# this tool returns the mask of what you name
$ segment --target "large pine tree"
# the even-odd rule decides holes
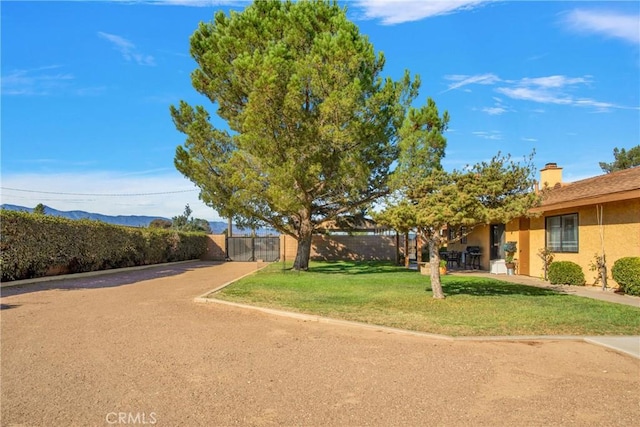
[[[226,128],[218,129],[212,125],[208,111],[202,106],[193,107],[182,101],[171,112],[176,128],[187,136],[185,144],[177,148],[175,162],[177,169],[201,188],[201,200],[222,214],[241,223],[261,222],[297,239],[298,249],[294,269],[308,269],[312,232],[325,220],[360,211],[389,190],[387,181],[391,165],[397,156],[397,133],[409,106],[417,95],[419,80],[411,80],[408,71],[399,82],[381,76],[385,59],[346,17],[346,11],[332,1],[255,1],[239,14],[218,12],[211,23],[201,23],[191,38],[191,54],[199,66],[192,74],[192,85],[213,103]]]

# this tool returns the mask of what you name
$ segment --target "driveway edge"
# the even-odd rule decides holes
[[[214,298],[207,298],[206,296],[235,282],[231,281],[202,296],[194,298],[194,302],[220,304],[243,309],[247,309],[278,316],[304,321],[360,328],[374,331],[434,339],[446,341],[509,342],[556,341],[569,341],[582,342],[605,347],[636,359],[640,359],[640,336],[617,336],[613,337],[607,336],[599,337],[550,335],[510,336],[455,337],[377,325],[368,324],[361,322],[336,319],[320,316],[261,307],[221,300]],[[245,277],[256,272],[252,272],[242,277]],[[638,342],[638,349],[633,345]]]
[[[159,267],[170,266],[189,263],[202,262],[202,260],[193,259],[195,260],[190,260],[167,263],[156,264],[152,264],[140,266],[110,269],[79,273],[68,274],[48,276],[36,278],[19,280],[8,282],[0,282],[0,288],[5,288],[35,284],[44,283],[52,281],[87,278],[87,277],[91,277],[136,271]]]

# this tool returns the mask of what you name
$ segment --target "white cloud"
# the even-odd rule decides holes
[[[378,19],[385,25],[392,25],[407,22],[416,21],[435,16],[449,14],[460,11],[468,10],[483,6],[493,0],[445,0],[435,1],[431,0],[427,1],[421,0],[355,0],[355,6],[363,11],[363,19]]]
[[[490,115],[499,115],[503,114],[508,111],[508,110],[500,106],[497,106],[493,107],[486,107],[481,110],[482,111]]]
[[[120,36],[102,32],[98,32],[99,36],[109,41],[122,55],[125,60],[129,61],[133,61],[140,65],[155,66],[155,60],[153,56],[144,54],[137,51],[135,45],[128,40]]]
[[[528,61],[537,61],[547,56],[549,54],[545,53],[544,54],[540,54],[534,55],[531,56],[526,59]]]
[[[63,72],[55,72],[62,66],[54,65],[30,69],[23,69],[13,70],[0,78],[0,86],[2,95],[44,96],[54,94],[67,87],[75,78],[72,74]]]
[[[542,77],[534,78],[524,78],[518,83],[525,86],[537,86],[545,88],[561,88],[567,86],[578,84],[585,84],[590,83],[589,76],[574,78],[570,78],[565,76],[559,75],[555,75],[551,76]]]
[[[474,75],[444,75],[445,80],[453,81],[444,92],[465,87],[471,85],[493,85],[500,84],[495,91],[512,99],[534,102],[544,104],[566,105],[576,107],[591,108],[598,112],[606,112],[612,109],[632,109],[636,110],[640,108],[635,106],[629,107],[622,106],[585,97],[577,97],[571,94],[583,86],[592,85],[592,76],[570,77],[562,75],[554,75],[530,78],[526,77],[519,80],[505,80],[493,73]],[[503,105],[501,99],[493,96],[495,103],[494,107],[486,107],[480,110],[493,115],[501,114],[511,110]]]
[[[494,130],[489,132],[485,131],[476,131],[472,132],[473,135],[483,139],[492,140],[502,140],[502,133],[499,131]]]
[[[104,0],[107,2],[129,4],[139,4],[158,5],[175,6],[198,7],[206,7],[230,5],[247,5],[249,0]],[[73,2],[99,1],[101,0],[66,0]],[[38,0],[41,1],[51,1],[49,0]]]
[[[508,112],[516,111],[507,105],[505,105],[502,99],[498,97],[493,97],[494,102],[494,106],[490,107],[483,107],[480,111],[484,112],[490,115],[501,115]]]
[[[511,87],[500,87],[495,90],[512,98],[546,104],[567,105],[576,107],[591,108],[597,112],[606,112],[616,108],[627,108],[612,103],[599,101],[588,98],[579,98],[572,95],[568,92],[575,90],[578,86],[591,84],[591,76],[577,77],[573,78],[557,75],[537,78],[524,78],[517,82]]]
[[[57,72],[55,71],[63,68],[62,66],[54,65],[30,69],[19,69],[10,71],[9,73],[1,76],[0,80],[1,94],[7,96],[47,96],[63,94],[71,94],[79,96],[96,96],[104,93],[107,89],[103,86],[87,87],[77,87],[75,76],[70,73],[61,71]]]
[[[140,2],[162,5],[175,6],[202,7],[220,6],[229,5],[247,5],[248,1],[246,0],[202,0],[150,0],[144,1],[144,0]],[[129,1],[127,0],[121,0],[124,1]]]
[[[612,12],[589,10],[577,9],[567,13],[564,17],[564,23],[572,30],[578,32],[599,34],[608,37],[621,39],[634,44],[640,44],[640,15],[634,15]]]
[[[189,204],[193,211],[193,216],[209,220],[219,220],[219,215],[198,199],[199,189],[177,172],[168,172],[165,168],[164,172],[156,170],[131,173],[109,172],[87,172],[52,174],[37,174],[33,173],[2,175],[1,203],[33,207],[40,203],[62,211],[79,210],[110,215],[142,215],[170,217],[181,214],[184,210],[185,205]]]
[[[522,87],[501,87],[496,89],[500,93],[514,99],[531,101],[540,103],[563,104],[565,105],[573,103],[571,99],[563,95],[551,92],[540,88]]]
[[[520,138],[524,141],[529,142],[536,142],[539,140],[535,138],[522,137],[524,138]]]
[[[445,79],[452,81],[454,81],[454,83],[449,84],[447,89],[444,92],[460,88],[471,84],[490,85],[501,81],[499,77],[491,73],[486,73],[484,74],[468,76],[470,75],[446,75]]]

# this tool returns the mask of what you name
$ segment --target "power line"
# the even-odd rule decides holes
[[[200,191],[196,189],[186,190],[181,190],[160,192],[146,193],[121,193],[117,194],[101,193],[71,193],[61,192],[41,191],[22,189],[13,188],[7,187],[0,187],[0,189],[14,191],[30,193],[59,195],[78,196],[106,197],[123,197],[146,196],[162,195],[182,193]]]

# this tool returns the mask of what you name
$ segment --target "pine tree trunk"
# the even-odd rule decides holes
[[[439,252],[440,244],[438,236],[431,236],[428,240],[429,245],[431,276],[430,274],[431,282],[431,287],[433,295],[433,298],[440,299],[445,299],[441,284],[439,267],[440,265],[440,257]]]
[[[311,248],[312,234],[312,228],[310,219],[302,222],[300,226],[299,234],[297,240],[298,246],[296,256],[293,267],[294,270],[308,270],[309,266]]]
[[[409,256],[409,234],[407,231],[404,236],[404,244],[405,264],[405,268],[409,268],[410,261]]]

